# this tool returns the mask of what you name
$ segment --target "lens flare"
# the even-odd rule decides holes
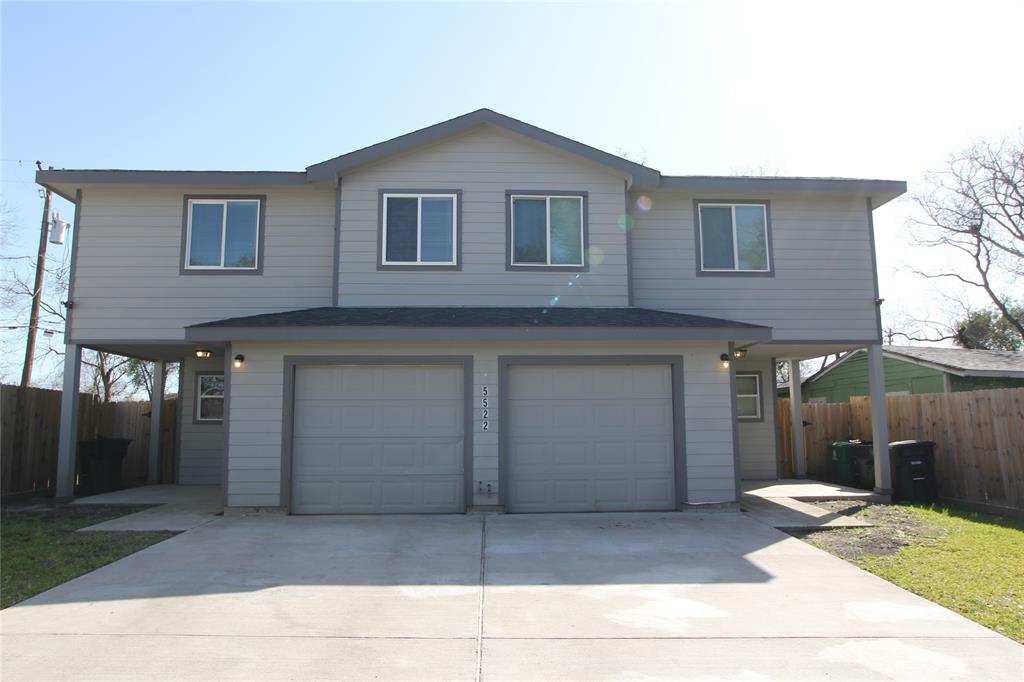
[[[645,212],[649,211],[652,207],[652,199],[648,196],[642,195],[636,199],[636,205],[639,211]]]
[[[635,223],[635,219],[631,216],[627,215],[620,215],[618,218],[618,224],[620,228],[626,231],[633,229]]]
[[[560,297],[556,295],[552,297],[549,301],[549,306],[555,306],[558,304]],[[544,312],[546,313],[546,309]]]
[[[600,247],[596,246],[591,246],[588,250],[589,259],[591,264],[599,267],[605,260],[606,255],[604,250]],[[576,277],[578,280],[579,276],[577,273]]]

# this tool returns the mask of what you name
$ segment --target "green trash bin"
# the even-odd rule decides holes
[[[862,480],[861,475],[862,463],[865,458],[871,459],[872,446],[870,442],[852,441],[833,442],[830,447],[829,471],[832,482],[849,487],[863,487],[871,482]]]

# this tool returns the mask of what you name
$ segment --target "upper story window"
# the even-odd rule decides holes
[[[195,421],[200,422],[222,422],[224,417],[224,409],[225,387],[223,374],[198,374],[196,385],[196,402]]]
[[[261,268],[261,246],[263,228],[265,199],[261,197],[223,197],[191,196],[185,198],[185,243],[182,272],[228,271],[244,273],[258,273]]]
[[[698,274],[771,274],[771,256],[769,211],[767,202],[709,202],[696,202],[699,265]]]
[[[749,373],[736,372],[736,393],[737,417],[741,420],[747,420],[754,421],[762,419],[761,377],[760,373],[753,372]]]
[[[458,236],[459,192],[400,193],[394,192],[381,192],[381,267],[440,267],[444,269],[458,268]]]
[[[573,269],[584,269],[585,263],[587,220],[587,195],[583,193],[508,192],[509,269],[523,269],[553,267]]]

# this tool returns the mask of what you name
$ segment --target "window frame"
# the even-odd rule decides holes
[[[462,190],[454,189],[378,189],[378,252],[377,267],[378,271],[452,271],[461,270],[462,264]],[[422,198],[451,198],[454,203],[452,235],[452,260],[447,262],[431,261],[424,262],[420,260],[422,248]],[[417,198],[417,261],[390,261],[386,260],[387,248],[387,198]]]
[[[756,277],[775,277],[775,263],[773,251],[773,237],[770,200],[716,199],[693,199],[696,272],[697,276]],[[739,264],[736,230],[735,209],[739,206],[762,206],[764,210],[767,268],[762,270],[724,269],[720,268],[704,269],[701,208],[706,207],[731,208],[734,266]]]
[[[222,400],[226,410],[227,406],[227,379],[224,371],[202,370],[196,372],[195,377],[194,391],[193,424],[198,425],[219,425],[225,422],[226,413],[222,411],[222,418],[205,418],[201,417],[201,405],[203,400],[218,399]],[[202,395],[202,379],[205,377],[221,377],[224,388],[224,395],[219,397],[213,396],[205,398]]]
[[[589,199],[588,192],[576,190],[571,191],[553,190],[506,190],[505,204],[506,218],[506,271],[584,272],[589,270]],[[514,234],[514,219],[513,202],[515,198],[534,199],[546,198],[546,263],[515,263]],[[551,264],[551,247],[550,198],[577,198],[581,200],[581,264]]]
[[[765,417],[764,414],[764,385],[761,371],[751,370],[737,370],[735,374],[737,380],[735,394],[737,409],[736,416],[738,421],[745,422],[763,422]],[[747,398],[756,397],[757,415],[740,415],[738,410],[739,400],[742,397]],[[755,377],[756,394],[740,394],[738,390],[739,377]]]
[[[265,227],[267,195],[228,195],[224,194],[212,195],[186,194],[183,198],[182,241],[179,275],[259,275],[263,274],[265,234]],[[189,265],[191,240],[192,203],[209,204],[216,203],[225,204],[221,240],[221,261],[223,262],[226,233],[227,205],[229,201],[256,201],[258,205],[257,226],[256,261],[254,267],[196,266]]]

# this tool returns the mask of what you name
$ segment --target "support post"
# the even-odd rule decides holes
[[[807,474],[802,405],[802,391],[800,371],[800,360],[790,358],[789,362],[791,419],[792,423],[792,439],[794,470],[794,477],[799,478],[805,478]]]
[[[65,355],[57,468],[56,495],[57,501],[67,501],[74,497],[76,466],[79,402],[79,389],[81,373],[81,347],[76,344],[66,344]]]
[[[867,347],[868,356],[870,400],[875,480],[875,493],[888,495],[892,493],[890,458],[888,442],[888,425],[885,381],[882,348],[880,344],[872,344]]]
[[[162,407],[164,398],[165,376],[166,363],[162,360],[155,362],[154,367],[151,407],[150,438],[149,442],[147,483],[160,483],[160,449],[162,430]]]

